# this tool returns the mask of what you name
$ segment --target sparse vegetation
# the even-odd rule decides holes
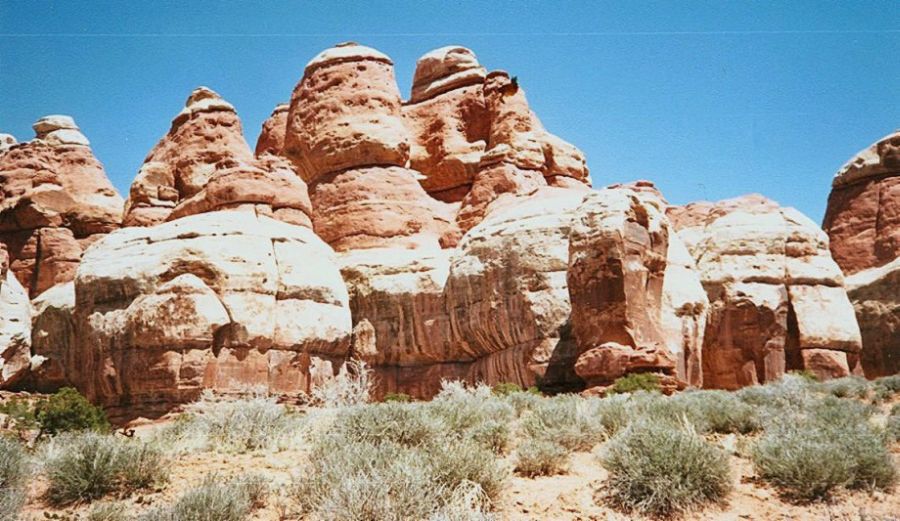
[[[858,376],[850,376],[824,381],[819,384],[824,392],[840,398],[866,398],[871,388],[870,382],[863,378]]]
[[[38,402],[35,407],[37,420],[42,431],[53,436],[62,432],[81,431],[107,432],[111,427],[103,409],[91,403],[73,388],[66,387],[51,395],[48,399]]]
[[[263,481],[257,476],[252,476],[242,479],[234,479],[223,481],[217,475],[209,475],[200,485],[181,496],[174,505],[155,509],[141,516],[138,521],[243,521],[253,509],[261,507],[264,503],[267,489]]]
[[[893,442],[900,441],[900,404],[894,404],[886,421],[886,425],[885,427],[888,438]]]
[[[311,397],[314,403],[326,407],[340,407],[364,404],[370,401],[372,388],[374,384],[372,371],[363,361],[350,359],[342,366],[338,374],[312,391]]]
[[[608,394],[615,394],[632,393],[640,391],[653,392],[660,390],[660,385],[659,378],[656,374],[648,373],[632,373],[615,380],[608,391]]]
[[[24,492],[25,480],[28,470],[27,458],[23,447],[15,441],[0,437],[0,521],[15,521],[24,502],[25,497]]]
[[[120,503],[98,503],[92,507],[87,516],[87,521],[127,521],[129,517],[126,512],[126,507]]]
[[[128,493],[145,488],[165,480],[167,476],[167,465],[160,450],[137,440],[127,440],[93,432],[63,434],[56,438],[47,449],[48,453],[44,466],[49,483],[47,494],[49,501],[54,504],[67,504],[79,501],[89,501],[114,492]]]
[[[722,501],[732,487],[727,455],[688,428],[674,428],[670,425],[655,423],[650,419],[636,422],[612,439],[601,457],[602,464],[609,471],[608,498],[623,509],[653,515],[661,515],[697,509],[708,503]]]
[[[803,412],[772,422],[752,451],[752,458],[760,476],[783,489],[785,495],[793,499],[805,501],[828,497],[839,487],[867,487],[886,488],[894,482],[896,472],[884,442],[884,437],[869,421],[870,409],[857,402],[829,397],[815,402]]]
[[[569,457],[569,451],[555,442],[541,439],[530,439],[521,444],[516,451],[515,471],[521,475],[531,477],[535,476],[559,474],[566,471]]]
[[[410,395],[403,393],[395,393],[391,392],[386,394],[383,399],[384,402],[391,402],[408,403],[412,401],[412,399]]]

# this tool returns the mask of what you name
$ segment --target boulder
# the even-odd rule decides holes
[[[70,116],[45,116],[33,125],[37,137],[31,141],[13,146],[0,156],[0,241],[7,246],[12,270],[29,295],[36,296],[54,285],[71,281],[84,248],[105,234],[117,228],[121,219],[122,200],[108,179],[102,165],[94,156],[88,142]]]
[[[253,211],[293,224],[311,227],[311,206],[306,185],[296,175],[288,162],[268,154],[255,158],[242,134],[241,122],[233,106],[207,87],[198,87],[188,98],[184,108],[173,120],[170,130],[157,144],[147,157],[130,189],[130,195],[125,207],[124,226],[149,226],[188,215],[217,210],[242,210]]]
[[[188,216],[151,227],[128,227],[109,235],[89,249],[75,279],[75,354],[79,364],[66,368],[71,379],[90,397],[120,412],[128,408],[131,414],[168,410],[172,405],[196,398],[203,388],[227,392],[259,387],[275,393],[287,394],[310,391],[310,366],[342,361],[348,355],[351,327],[347,293],[332,250],[306,227],[295,226],[248,212],[214,212]]]
[[[787,370],[810,369],[823,378],[845,376],[857,367],[860,345],[860,333],[840,270],[830,255],[827,236],[810,220],[792,208],[784,208],[760,196],[746,196],[717,203],[693,203],[685,207],[669,209],[669,215],[696,262],[710,305],[703,350],[703,383],[707,387],[732,389],[775,380]]]
[[[900,373],[900,257],[885,265],[861,271],[847,277],[846,284],[849,296],[853,303],[860,328],[862,341],[861,364],[866,376],[872,378]]]

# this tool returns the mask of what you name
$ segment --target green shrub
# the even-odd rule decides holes
[[[39,401],[35,406],[37,420],[43,432],[52,435],[73,431],[85,431],[108,432],[110,425],[103,409],[92,404],[74,389],[70,387],[64,387],[45,400]]]
[[[14,427],[20,431],[38,429],[39,425],[33,401],[19,397],[13,397],[1,403],[0,404],[0,414],[6,414],[14,423]]]
[[[784,494],[790,498],[804,501],[826,498],[837,488],[871,486],[884,489],[894,482],[896,473],[889,453],[884,444],[884,436],[868,422],[871,409],[855,402],[830,397],[815,403],[805,412],[789,415],[768,426],[764,434],[752,449],[751,457],[760,476],[783,489]]]
[[[677,428],[665,423],[659,424],[647,419],[634,423],[611,440],[601,458],[601,464],[609,471],[608,497],[616,505],[626,510],[652,515],[664,515],[697,509],[708,503],[721,501],[731,490],[732,484],[727,455],[693,432]]]
[[[25,501],[24,485],[28,470],[27,458],[24,450],[18,442],[0,436],[0,521],[14,521],[18,519],[18,514]]]
[[[875,388],[877,392],[881,392],[884,397],[888,397],[892,396],[900,391],[900,374],[897,374],[889,376],[881,377],[874,380],[872,384]]]
[[[506,396],[510,394],[524,392],[522,387],[516,383],[506,382],[502,382],[495,385],[492,389],[493,394],[500,396]]]
[[[217,475],[208,475],[199,486],[185,493],[171,506],[154,509],[140,517],[139,521],[242,521],[247,518],[253,509],[263,506],[267,488],[262,477],[254,476],[243,479],[234,479],[223,481]]]
[[[89,501],[114,492],[129,492],[150,487],[165,480],[167,476],[167,467],[161,451],[137,440],[127,440],[92,432],[84,432],[61,435],[54,441],[44,466],[49,483],[47,494],[51,503],[60,505],[84,500]]]
[[[634,393],[639,391],[656,392],[660,390],[660,383],[658,375],[651,373],[633,373],[616,379],[608,390],[608,394],[615,394]]]
[[[797,377],[804,379],[808,382],[813,383],[819,382],[819,378],[816,374],[811,371],[807,369],[801,370],[793,370],[788,372],[788,374]]]
[[[394,393],[392,392],[385,395],[383,401],[387,403],[394,402],[404,403],[408,403],[412,401],[412,399],[410,395],[403,393]]]
[[[568,463],[569,451],[555,442],[541,439],[530,439],[522,443],[516,450],[515,470],[518,474],[529,477],[558,474],[566,472]]]

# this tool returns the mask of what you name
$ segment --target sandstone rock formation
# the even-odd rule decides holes
[[[8,150],[14,145],[18,143],[14,136],[10,135],[11,134],[0,133],[0,155]]]
[[[6,250],[0,246],[0,389],[7,389],[17,384],[28,375],[31,363],[31,307],[27,294],[8,266],[8,258]]]
[[[324,51],[310,61],[292,96],[284,144],[283,154],[293,161],[300,175],[310,186],[316,233],[338,251],[362,248],[436,246],[442,237],[455,235],[450,230],[451,210],[428,196],[418,183],[419,173],[405,168],[409,158],[409,132],[403,124],[401,101],[390,59],[376,50],[348,42]]]
[[[255,149],[256,156],[262,156],[263,154],[280,155],[284,147],[285,135],[287,123],[289,104],[284,103],[277,105],[270,117],[264,121]]]
[[[134,409],[164,408],[194,398],[205,387],[226,392],[261,386],[271,392],[288,394],[309,391],[313,374],[348,355],[351,325],[347,294],[332,251],[308,229],[245,212],[216,212],[193,215],[148,228],[128,227],[109,235],[88,251],[75,279],[75,355],[79,361],[68,376],[91,397],[115,409],[132,405]]]
[[[121,219],[122,201],[107,177],[101,164],[94,156],[87,140],[69,116],[46,116],[33,125],[37,137],[31,141],[15,145],[0,155],[0,241],[8,247],[10,267],[29,295],[36,296],[56,284],[71,281],[84,248],[105,234],[117,228]]]
[[[840,169],[834,178],[823,226],[829,236],[832,254],[845,273],[849,275],[847,285],[854,304],[862,335],[862,363],[866,376],[875,377],[900,372],[900,286],[900,266],[897,261],[900,257],[900,130],[883,138],[859,153]]]
[[[695,259],[711,303],[703,349],[703,386],[731,389],[775,379],[788,370],[808,369],[823,378],[845,376],[857,366],[860,347],[860,335],[840,270],[828,252],[828,238],[813,222],[792,208],[784,208],[760,196],[747,196],[717,203],[696,203],[680,208],[670,208],[669,215]]]
[[[57,285],[42,293],[32,300],[31,341],[31,352],[33,356],[32,370],[26,385],[31,389],[42,392],[53,392],[65,386],[73,385],[70,375],[80,364],[80,358],[75,349],[76,343],[74,325],[75,297],[74,280],[63,284]]]
[[[131,187],[123,222],[124,226],[148,226],[185,216],[215,210],[249,210],[293,224],[310,226],[311,207],[306,186],[295,174],[288,163],[274,156],[266,155],[256,160],[242,134],[241,124],[234,107],[209,88],[199,87],[191,93],[182,111],[174,118],[170,130],[150,152]]]

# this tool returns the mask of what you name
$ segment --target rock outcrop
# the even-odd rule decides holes
[[[900,372],[900,267],[900,256],[900,130],[883,138],[859,153],[840,169],[834,178],[823,226],[829,236],[832,255],[848,277],[847,284],[856,312],[862,335],[862,365],[866,376],[875,377]]]
[[[278,156],[281,155],[284,145],[288,116],[289,104],[283,103],[276,106],[271,115],[264,121],[255,149],[255,153],[258,157],[267,154]]]
[[[11,269],[28,294],[33,297],[55,285],[72,280],[84,248],[118,227],[121,219],[122,201],[107,177],[102,165],[93,155],[88,141],[69,116],[46,116],[33,125],[36,135],[34,140],[12,146],[0,155],[0,241],[8,247]]]
[[[703,386],[730,389],[775,380],[787,370],[807,369],[824,378],[845,376],[857,367],[860,348],[860,335],[841,272],[829,253],[827,237],[813,222],[792,208],[784,208],[760,196],[747,196],[717,203],[696,203],[679,208],[670,208],[669,215],[695,260],[711,304],[703,350]]]
[[[31,364],[31,306],[26,292],[8,266],[8,258],[6,250],[0,244],[0,389],[9,389],[27,377]]]
[[[188,215],[217,210],[242,210],[251,211],[293,224],[310,227],[311,207],[306,186],[295,174],[288,162],[267,154],[256,160],[243,136],[241,123],[233,106],[209,88],[201,87],[194,90],[188,98],[184,108],[173,120],[171,128],[148,155],[131,187],[123,222],[124,226],[149,226]]]
[[[170,408],[174,404],[195,398],[201,390],[238,391],[260,386],[271,392],[286,394],[309,391],[314,375],[348,355],[351,325],[347,294],[333,252],[309,229],[245,212],[213,212],[184,217],[152,227],[127,227],[109,235],[88,251],[75,279],[75,354],[79,362],[67,375],[89,396],[117,410],[130,406],[131,412]]]
[[[292,96],[284,144],[283,154],[293,162],[299,174],[310,186],[310,194],[314,210],[313,222],[315,231],[337,251],[382,247],[436,247],[442,237],[454,235],[450,228],[451,210],[428,196],[418,182],[419,173],[405,167],[409,159],[410,135],[403,122],[400,96],[394,76],[393,64],[387,56],[373,49],[348,42],[326,50],[310,61]]]

